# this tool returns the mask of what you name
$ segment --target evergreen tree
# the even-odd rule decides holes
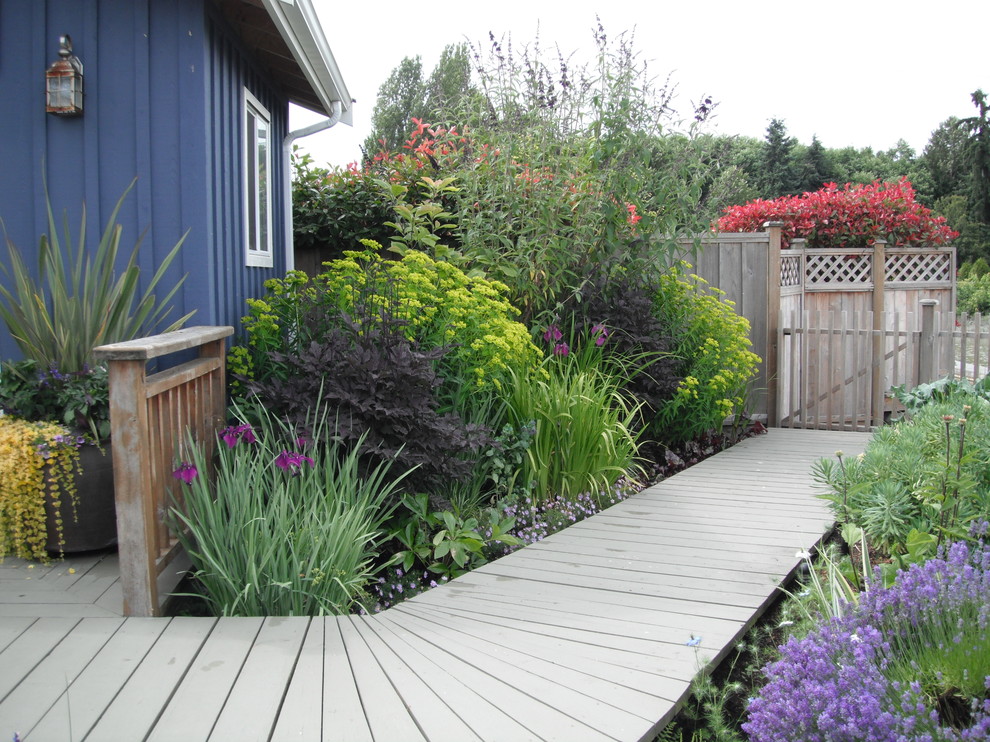
[[[940,124],[932,134],[922,156],[923,161],[931,179],[934,198],[939,199],[954,195],[964,195],[969,177],[969,169],[967,159],[967,136],[956,117],[950,117]]]
[[[799,170],[798,187],[798,192],[808,192],[820,189],[824,184],[835,180],[835,169],[828,157],[828,152],[817,137],[813,135],[812,142],[804,151],[798,165]]]
[[[782,120],[772,119],[768,127],[761,160],[762,170],[760,174],[759,186],[763,197],[770,199],[795,192],[797,183],[792,162],[792,151],[796,144],[796,139],[787,136],[786,126]]]
[[[960,120],[958,125],[968,136],[966,152],[971,172],[969,192],[972,214],[974,218],[985,225],[990,225],[990,127],[988,98],[981,88],[972,93],[972,100],[978,111],[978,115]]]
[[[446,45],[425,87],[425,108],[429,117],[437,117],[441,120],[448,119],[461,106],[462,102],[473,94],[474,90],[471,84],[471,69],[468,44]]]

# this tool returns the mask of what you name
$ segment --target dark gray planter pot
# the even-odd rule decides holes
[[[106,445],[103,454],[97,446],[86,444],[79,449],[81,471],[75,474],[77,505],[75,509],[66,497],[59,507],[62,517],[62,538],[60,544],[56,522],[58,513],[52,502],[46,499],[46,524],[48,536],[45,548],[50,552],[74,553],[106,549],[117,544],[113,467],[110,445]]]

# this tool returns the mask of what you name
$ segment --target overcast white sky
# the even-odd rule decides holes
[[[945,117],[973,115],[970,94],[979,87],[990,93],[990,0],[857,0],[757,0],[746,3],[723,0],[613,0],[609,2],[524,0],[421,2],[312,0],[355,105],[353,128],[341,125],[298,142],[321,164],[345,165],[360,158],[359,145],[367,135],[378,88],[403,57],[422,56],[424,74],[428,75],[446,44],[510,34],[515,45],[531,42],[539,31],[542,48],[550,48],[554,42],[566,53],[591,48],[596,13],[610,36],[635,29],[636,46],[658,77],[671,72],[678,87],[677,109],[684,114],[706,93],[720,103],[711,127],[719,132],[762,138],[772,117],[785,120],[789,134],[808,144],[815,133],[827,148],[851,146],[888,150],[902,137],[920,154],[932,132]],[[294,130],[320,119],[306,110],[293,108],[289,124]]]

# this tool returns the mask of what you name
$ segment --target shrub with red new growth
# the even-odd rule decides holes
[[[434,175],[438,172],[456,170],[471,154],[474,145],[465,128],[459,133],[454,125],[449,128],[430,124],[414,117],[410,120],[415,126],[399,153],[382,149],[370,159],[370,169],[380,174],[391,182],[414,187],[423,175]],[[481,157],[487,157],[487,151],[483,151]]]
[[[767,201],[758,199],[743,205],[729,207],[717,223],[718,230],[724,232],[757,232],[766,221],[782,221],[784,245],[796,238],[805,238],[809,247],[830,248],[854,248],[870,246],[878,239],[886,239],[890,245],[942,245],[959,235],[948,226],[944,217],[933,215],[929,209],[916,202],[914,189],[905,177],[897,183],[847,184],[841,187],[833,183],[826,184],[821,190]]]

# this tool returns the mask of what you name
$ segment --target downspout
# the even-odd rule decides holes
[[[292,175],[290,164],[292,147],[295,140],[299,139],[330,128],[337,124],[342,116],[343,108],[341,101],[332,101],[332,114],[329,118],[306,127],[288,133],[283,140],[283,161],[285,165],[285,175],[283,179],[283,190],[285,217],[285,229],[284,240],[286,248],[285,267],[286,271],[293,270],[295,265],[294,258],[292,200],[292,187],[291,183]]]

